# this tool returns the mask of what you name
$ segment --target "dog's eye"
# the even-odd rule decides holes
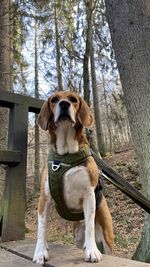
[[[72,96],[71,96],[69,100],[73,103],[77,103],[78,102],[76,97]]]
[[[53,103],[53,104],[58,102],[59,100],[59,98],[58,97],[54,97],[51,99],[51,103]]]

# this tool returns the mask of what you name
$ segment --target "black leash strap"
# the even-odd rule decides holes
[[[100,158],[91,150],[92,155],[95,160],[97,164],[100,169],[104,173],[104,177],[110,182],[124,193],[129,197],[142,208],[147,212],[150,214],[150,201],[141,193],[136,189],[125,179],[115,171],[105,162]]]

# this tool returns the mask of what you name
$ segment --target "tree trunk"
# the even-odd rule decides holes
[[[39,151],[40,148],[39,143],[39,128],[37,124],[37,114],[35,114],[35,163],[34,168],[35,172],[34,173],[34,191],[35,193],[38,192],[39,188],[39,168],[40,164]],[[38,23],[35,17],[35,98],[39,98],[39,85],[38,68],[38,42],[37,33]]]
[[[12,86],[11,81],[12,83],[11,74],[11,37],[10,16],[10,2],[6,0],[2,0],[4,1],[0,1],[0,90],[10,91]],[[7,145],[7,139],[8,119],[8,110],[0,107],[0,149],[6,149]],[[4,169],[0,168],[0,221],[3,214],[3,208],[2,206],[3,198],[5,183],[5,173]]]
[[[27,95],[28,92],[27,91],[26,83],[27,83],[25,76],[23,62],[24,64],[23,60],[24,62],[23,57],[23,55],[21,55],[20,69],[21,81],[21,88],[24,95]],[[20,53],[22,53],[24,40],[23,34],[21,31],[20,42]],[[20,25],[21,23],[21,17],[20,19]]]
[[[99,100],[99,94],[97,85],[96,74],[95,66],[94,53],[93,40],[93,36],[91,36],[91,51],[90,55],[91,69],[92,85],[93,99],[94,111],[95,123],[96,127],[97,139],[98,149],[102,157],[103,156],[105,155],[105,148],[103,132],[102,128],[101,115],[100,104],[98,100]]]
[[[0,34],[1,38],[0,39],[0,90],[4,90],[9,91],[11,90],[11,47],[11,40],[10,35],[11,37],[10,16],[10,2],[6,0],[2,0],[4,1],[0,1]]]
[[[144,194],[150,199],[150,6],[149,1],[145,0],[105,0],[107,12],[107,16],[112,38],[113,48],[114,48],[123,88],[124,94],[131,130],[132,137],[135,147],[137,155],[139,167],[140,167],[140,176],[142,180],[143,190]],[[150,215],[146,214],[145,220],[140,242],[133,258],[140,261],[150,262]]]
[[[83,64],[83,81],[84,93],[84,97],[87,103],[89,104],[90,102],[90,87],[89,70],[89,64],[91,48],[91,38],[92,34],[93,18],[93,11],[94,1],[92,0],[87,0],[85,1],[86,7],[86,19],[87,23],[86,40],[86,44],[84,57]]]
[[[86,40],[86,44],[84,57],[83,64],[83,82],[84,94],[84,98],[88,105],[90,106],[90,79],[89,68],[89,64],[91,48],[92,29],[93,23],[93,19],[94,1],[92,0],[87,0],[85,1],[86,7],[86,17],[87,23]],[[90,145],[94,152],[98,154],[99,156],[99,150],[98,152],[97,144],[94,132],[95,131],[91,130],[86,129],[86,135],[89,141]]]
[[[57,71],[58,87],[58,91],[62,91],[63,89],[62,74],[61,61],[60,44],[60,38],[58,28],[58,13],[57,15],[58,10],[56,9],[58,9],[57,5],[57,0],[55,0],[54,11],[55,28],[55,33],[56,49],[56,63]]]
[[[106,88],[105,83],[104,75],[102,72],[102,84],[104,92],[104,98],[106,110],[106,116],[107,126],[109,137],[109,149],[112,154],[113,151],[112,142],[112,138],[111,127],[109,115],[109,110],[107,98]]]

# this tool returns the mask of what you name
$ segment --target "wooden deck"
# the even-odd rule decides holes
[[[73,246],[69,246],[53,243],[49,243],[49,249],[50,260],[44,266],[51,267],[73,267],[77,266],[82,267],[150,267],[150,264],[143,263],[129,260],[115,257],[109,256],[104,255],[102,261],[99,263],[88,263],[84,262],[83,258],[84,254],[83,254],[82,250],[79,250]],[[32,263],[32,258],[35,245],[35,241],[25,240],[23,241],[17,241],[4,243],[0,243],[0,266],[7,267],[31,267],[40,266]]]

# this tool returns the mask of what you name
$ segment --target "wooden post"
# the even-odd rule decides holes
[[[0,232],[2,241],[8,241],[13,240],[24,239],[25,235],[25,218],[26,196],[26,176],[27,154],[27,141],[28,119],[28,112],[39,113],[41,107],[44,101],[27,96],[22,95],[3,91],[0,88],[0,106],[9,108],[10,110],[9,122],[8,145],[8,150],[4,151],[0,151],[0,163],[8,166],[5,185],[5,190],[3,199],[0,205]]]
[[[27,143],[28,121],[28,106],[20,104],[16,104],[10,109],[9,122],[8,147],[8,150],[16,150],[21,152],[21,162],[14,166],[9,166],[7,171],[4,198],[4,206],[2,226],[2,236],[1,234],[2,241],[6,241],[24,239],[25,237],[25,218],[26,196],[26,176],[27,154]]]

